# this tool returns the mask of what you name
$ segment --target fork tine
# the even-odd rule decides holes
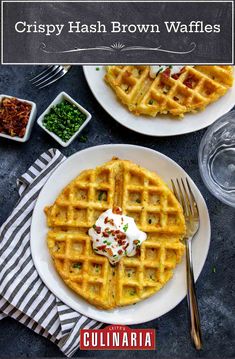
[[[29,80],[29,81],[33,83],[38,81],[40,79],[38,78],[44,77],[42,76],[47,74],[47,73],[52,71],[54,66],[55,66],[57,65],[52,65],[50,66],[44,70],[34,77]]]
[[[58,66],[55,66],[48,71],[42,76],[38,77],[38,79],[36,79],[36,80],[32,82],[35,86],[39,83],[44,79],[45,79],[52,74],[58,69]]]
[[[42,82],[43,84],[43,82],[48,80],[48,79],[59,71],[61,70],[61,66],[56,65],[54,68],[52,68],[50,72],[46,73],[46,74],[35,81],[34,84],[36,87],[41,85]]]
[[[186,187],[182,178],[181,177],[181,181],[183,188],[183,189],[185,196],[184,195],[185,200],[187,203],[187,204],[189,215],[192,215],[193,214],[192,203],[191,203],[189,195],[187,189],[186,191]]]
[[[178,201],[180,202],[181,206],[182,206],[181,202],[181,198],[180,198],[176,189],[176,187],[174,182],[171,178],[171,183],[173,192]]]
[[[51,76],[46,76],[46,78],[42,81],[37,82],[35,85],[37,87],[41,87],[41,85],[42,85],[50,80],[54,79],[57,75],[58,74],[63,70],[62,66],[60,66],[55,70],[53,70],[52,74],[47,74]]]
[[[176,192],[176,188],[173,180],[171,178],[171,183],[173,192],[176,198],[179,200],[177,190]]]
[[[192,206],[193,212],[193,214],[199,216],[199,212],[196,200],[189,184],[189,182],[187,178],[186,177],[186,181],[188,189],[191,199]]]
[[[188,207],[187,202],[184,195],[183,196],[183,192],[179,181],[177,178],[176,182],[177,181],[178,188],[180,196],[180,200],[183,210],[186,216],[187,214],[188,216],[189,210],[188,212]]]
[[[182,203],[182,197],[180,196],[179,195],[176,189],[176,187],[173,180],[171,178],[171,181],[173,192],[176,198],[179,202],[184,212],[185,207],[184,209],[184,203]]]
[[[67,72],[62,71],[57,75],[59,76],[57,76],[49,82],[48,82],[42,86],[37,87],[40,89],[41,89],[53,83],[63,77],[66,73]]]

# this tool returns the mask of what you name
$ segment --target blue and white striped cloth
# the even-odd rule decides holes
[[[76,312],[63,303],[50,292],[40,278],[34,266],[31,255],[30,244],[30,227],[34,206],[41,189],[53,171],[65,158],[57,149],[50,149],[41,155],[27,171],[26,173],[19,178],[17,182],[20,198],[13,212],[2,226],[0,230],[0,320],[7,316],[14,318],[39,334],[49,339],[53,342],[58,345],[62,352],[69,357],[79,348],[80,338],[80,329],[85,328],[96,329],[102,326],[102,323],[98,322]]]

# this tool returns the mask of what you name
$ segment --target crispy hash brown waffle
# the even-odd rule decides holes
[[[183,117],[186,112],[196,112],[204,109],[208,105],[224,95],[233,84],[233,70],[232,66],[196,66],[194,67],[186,66],[177,74],[171,76],[169,67],[163,72],[158,74],[155,79],[150,77],[150,66],[108,66],[105,78],[106,82],[112,87],[120,101],[132,112],[136,115],[146,115],[154,117],[159,114],[170,114],[174,116]]]
[[[184,252],[184,246],[180,240],[185,232],[185,222],[181,207],[173,194],[163,181],[156,174],[138,166],[130,161],[115,159],[97,168],[84,171],[63,190],[52,206],[45,209],[50,230],[47,237],[48,246],[56,268],[65,283],[77,293],[92,304],[100,308],[107,309],[135,303],[157,292],[172,277],[174,268],[180,261]],[[142,244],[137,254],[133,257],[123,257],[116,266],[111,266],[107,258],[95,253],[92,248],[92,241],[88,234],[88,229],[93,226],[100,214],[108,209],[118,207],[123,208],[123,214],[133,217],[139,229],[147,233],[147,238]]]

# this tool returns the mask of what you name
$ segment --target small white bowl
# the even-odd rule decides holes
[[[70,97],[67,93],[61,91],[53,101],[47,108],[40,116],[37,121],[38,125],[52,137],[62,146],[65,147],[69,146],[78,135],[89,122],[91,118],[92,117],[90,113],[78,103]],[[43,124],[43,120],[45,115],[49,113],[52,107],[55,106],[60,103],[65,100],[66,100],[77,107],[80,111],[86,115],[86,119],[82,125],[67,142],[65,142],[58,136],[54,133],[48,130]]]
[[[32,106],[29,119],[27,124],[25,133],[24,137],[21,138],[17,136],[12,136],[0,133],[0,137],[6,138],[12,140],[19,142],[26,142],[29,138],[31,134],[32,128],[36,117],[37,111],[36,105],[34,102],[27,100],[18,98],[18,97],[1,94],[0,97],[0,103],[2,103],[2,100],[5,98],[17,98],[17,100],[28,103],[29,104]]]

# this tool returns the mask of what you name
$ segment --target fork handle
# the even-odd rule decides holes
[[[197,350],[200,350],[202,347],[202,338],[200,320],[199,312],[196,294],[196,290],[195,286],[193,268],[192,255],[192,251],[191,247],[192,243],[192,239],[190,238],[186,240],[186,258],[187,280],[187,296],[189,313],[190,323],[190,327],[191,337]]]

